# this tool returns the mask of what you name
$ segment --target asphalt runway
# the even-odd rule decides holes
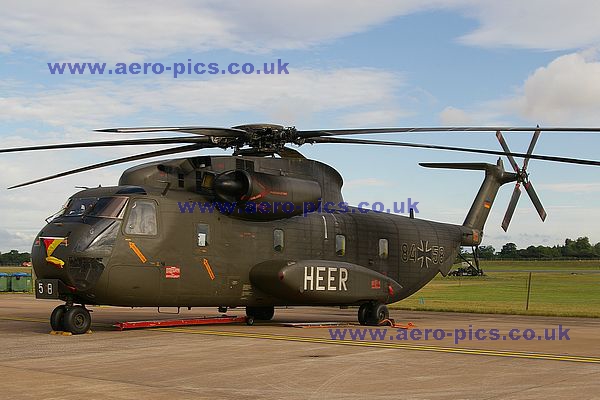
[[[302,307],[276,310],[274,321],[267,323],[201,326],[118,331],[112,326],[115,322],[196,317],[218,314],[216,309],[184,310],[179,316],[160,314],[151,309],[93,308],[93,333],[79,336],[50,335],[48,316],[58,302],[35,300],[31,295],[0,294],[0,399],[7,399],[283,399],[396,399],[600,399],[600,319],[393,311],[390,316],[405,327],[411,321],[413,328],[371,328],[375,338],[366,330],[364,339],[352,340],[348,332],[362,329],[356,322],[356,309],[316,308]],[[535,331],[531,340],[510,340],[507,333],[514,329]],[[476,329],[499,330],[498,340],[475,340]],[[330,329],[341,334],[346,329],[346,339],[332,338]],[[553,327],[556,331],[555,340],[543,340]],[[227,315],[242,315],[243,309],[234,309]],[[568,336],[559,340],[559,324]],[[410,339],[411,332],[420,332],[420,340]],[[309,327],[288,326],[294,323],[310,323]],[[423,339],[424,330],[430,330],[428,340]],[[464,332],[465,339],[456,340]]]

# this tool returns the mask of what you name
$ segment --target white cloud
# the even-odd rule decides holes
[[[450,106],[444,109],[440,114],[439,118],[442,124],[443,125],[452,126],[469,125],[473,125],[474,121],[473,115],[466,111],[462,109]]]
[[[474,31],[462,37],[461,41],[467,44],[488,47],[504,46],[550,50],[571,49],[578,49],[588,47],[600,43],[600,25],[597,20],[600,15],[600,3],[595,0],[573,0],[569,1],[557,0],[506,0],[502,1],[488,0],[466,0],[447,3],[461,8],[466,15],[476,18],[481,25]]]
[[[179,0],[164,2],[135,0],[126,2],[112,0],[91,4],[78,1],[59,0],[51,2],[26,1],[3,1],[0,28],[0,43],[4,43],[3,50],[27,49],[49,54],[60,58],[71,57],[115,60],[140,59],[191,50],[197,52],[216,49],[227,49],[249,53],[267,51],[304,48],[363,31],[397,16],[423,9],[427,5],[415,0],[399,2],[388,0],[378,1],[376,5],[363,1],[329,1],[309,0],[298,2],[283,2],[271,0],[256,0],[240,2],[193,1]]]
[[[164,2],[135,0],[124,2],[109,0],[91,5],[84,2],[65,0],[46,2],[26,0],[16,2],[3,0],[0,21],[0,53],[28,50],[50,55],[59,61],[74,57],[87,60],[122,61],[140,60],[186,51],[200,52],[225,49],[248,53],[308,48],[367,30],[399,16],[427,10],[455,10],[477,20],[481,26],[460,38],[464,43],[486,47],[507,46],[543,49],[574,49],[588,47],[600,42],[600,25],[596,22],[600,11],[600,4],[593,0],[575,0],[568,2],[557,0],[502,1],[448,0],[401,1],[383,0],[377,2],[333,0],[325,2],[317,0],[286,2],[271,0],[250,0],[242,2],[191,1],[187,0]]]
[[[11,250],[22,250],[29,251],[35,237],[35,234],[28,233],[22,232],[9,232],[8,230],[0,228],[0,243],[2,243],[2,247],[0,249],[1,252],[5,253]]]
[[[34,96],[30,94],[0,98],[0,120],[13,121],[23,121],[36,120],[56,126],[75,126],[88,129],[101,127],[110,121],[118,121],[139,113],[170,112],[172,116],[193,115],[197,118],[202,118],[246,112],[257,112],[265,118],[290,125],[316,113],[336,111],[354,114],[365,108],[382,109],[398,102],[395,92],[403,83],[400,75],[380,70],[364,68],[354,68],[324,71],[312,70],[292,70],[289,75],[263,75],[219,77],[211,80],[195,81],[166,79],[150,82],[127,81],[121,84],[104,82],[83,86],[68,86],[38,91]],[[394,112],[396,117],[407,113],[399,107]]]
[[[574,123],[580,126],[600,124],[600,114],[597,107],[600,103],[600,64],[594,52],[585,52],[565,55],[554,60],[547,66],[538,68],[534,73],[527,78],[515,97],[497,103],[508,111],[514,111],[524,118],[534,121],[541,121],[545,124],[565,124]]]
[[[476,124],[505,125],[501,122],[522,119],[543,126],[561,125],[584,126],[600,126],[600,114],[597,109],[600,102],[600,62],[596,51],[588,50],[558,57],[546,66],[537,69],[509,96],[484,102],[469,109],[461,109],[449,106],[440,113],[441,123],[454,124]]]

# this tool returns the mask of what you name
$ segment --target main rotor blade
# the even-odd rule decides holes
[[[526,183],[525,182],[524,186],[530,198],[540,217],[542,221],[545,221],[547,214],[540,200],[535,191],[531,182],[530,181]]]
[[[243,137],[248,133],[242,129],[231,128],[209,127],[191,126],[185,127],[140,127],[118,128],[98,129],[94,130],[98,132],[117,133],[143,133],[166,132],[172,132],[189,133],[206,136],[227,137]]]
[[[24,183],[9,187],[8,189],[12,189],[22,187],[41,182],[78,173],[108,166],[155,157],[196,150],[208,147],[216,147],[214,146],[204,146],[200,144],[194,144],[162,150],[155,151],[132,156],[125,157],[113,160],[78,168]]]
[[[501,145],[503,149],[506,153],[510,153],[509,147],[508,146],[501,132],[502,131],[496,131],[496,136]],[[511,155],[507,155],[507,157],[514,171],[517,173],[519,172],[519,168],[518,165],[515,160]]]
[[[355,144],[363,144],[406,147],[431,149],[455,151],[472,153],[498,155],[500,156],[509,155],[516,157],[527,157],[527,154],[506,152],[483,149],[478,149],[458,147],[438,145],[422,144],[402,142],[382,141],[363,139],[324,137],[317,137],[307,140],[308,143],[332,143]],[[600,166],[600,161],[592,160],[570,158],[554,156],[536,155],[528,155],[533,159],[565,163],[585,165]]]
[[[534,147],[538,139],[541,132],[539,129],[535,131],[531,141],[528,149],[527,152],[528,155],[532,154],[533,150]],[[524,161],[523,166],[523,170],[526,170],[529,162],[529,157],[526,157]]]
[[[505,214],[501,225],[503,230],[506,232],[507,230],[517,205],[519,199],[521,194],[520,186],[520,182],[517,182],[510,200],[507,210]]]
[[[582,127],[549,127],[545,128],[533,127],[472,127],[464,126],[462,127],[399,127],[385,128],[331,129],[309,130],[298,130],[297,132],[300,138],[309,138],[323,136],[334,136],[364,134],[393,133],[411,133],[426,132],[430,133],[437,132],[494,132],[498,131],[515,132],[532,132],[537,130],[551,132],[582,132],[593,133],[600,132],[600,127],[580,128]]]
[[[25,147],[15,148],[0,149],[0,153],[5,153],[29,151],[40,150],[60,149],[79,148],[105,147],[139,145],[155,145],[166,144],[189,143],[211,143],[209,137],[182,137],[178,138],[159,138],[137,139],[132,139],[112,141],[103,141],[91,142],[71,143],[59,144],[41,145]]]

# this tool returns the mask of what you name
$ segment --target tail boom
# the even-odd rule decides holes
[[[484,226],[499,189],[504,184],[517,181],[518,177],[516,173],[508,172],[504,170],[502,160],[499,158],[496,164],[482,163],[420,163],[421,166],[432,168],[457,169],[466,170],[481,170],[485,171],[485,178],[479,190],[462,225],[466,228],[462,245],[475,245],[480,243]]]

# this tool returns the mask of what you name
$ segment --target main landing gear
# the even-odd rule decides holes
[[[58,331],[69,332],[76,335],[86,333],[90,330],[91,324],[91,316],[89,311],[82,305],[61,305],[54,309],[50,317],[50,323],[53,331]]]
[[[259,307],[255,306],[246,306],[246,313],[248,320],[252,322],[248,324],[251,326],[254,320],[271,320],[274,315],[274,306],[263,306]]]
[[[358,311],[358,322],[362,325],[378,326],[382,322],[387,319],[389,319],[389,311],[386,305],[378,302],[369,302],[361,305]]]

